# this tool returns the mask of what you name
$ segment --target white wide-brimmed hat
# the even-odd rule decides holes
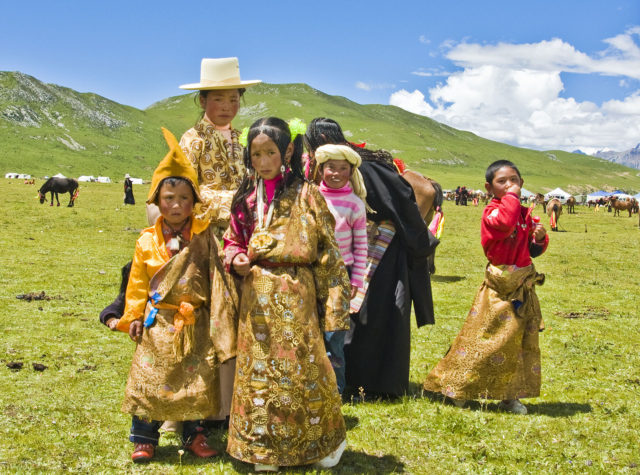
[[[230,58],[203,58],[201,64],[201,75],[199,83],[184,84],[179,86],[181,89],[190,90],[210,90],[225,89],[244,88],[252,86],[263,81],[257,80],[242,81],[240,77],[238,58],[232,57]]]

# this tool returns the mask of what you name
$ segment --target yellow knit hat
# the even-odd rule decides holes
[[[370,208],[366,202],[366,190],[362,176],[358,168],[362,162],[360,155],[348,146],[336,144],[326,144],[317,148],[315,152],[315,159],[318,165],[326,162],[329,160],[345,160],[354,167],[350,180],[353,191],[365,204],[370,212]]]
[[[169,147],[169,151],[159,164],[154,172],[148,198],[146,203],[153,203],[159,190],[159,186],[162,180],[169,177],[180,177],[189,181],[193,188],[196,197],[196,201],[202,201],[199,192],[197,173],[184,153],[175,137],[170,131],[163,127],[162,130],[165,139]]]

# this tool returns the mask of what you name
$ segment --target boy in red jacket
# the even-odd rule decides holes
[[[528,411],[518,398],[539,396],[541,375],[538,333],[542,325],[541,311],[534,287],[544,282],[544,275],[536,272],[531,259],[545,252],[549,240],[546,230],[530,216],[531,209],[521,205],[519,198],[523,181],[517,167],[509,161],[501,160],[493,163],[487,168],[485,187],[494,197],[483,212],[481,228],[481,244],[489,261],[485,273],[485,279],[478,292],[465,322],[447,354],[427,376],[424,387],[428,391],[439,392],[452,399],[457,406],[462,407],[468,399],[499,399],[502,410],[525,415]]]

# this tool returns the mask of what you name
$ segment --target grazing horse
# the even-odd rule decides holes
[[[562,213],[562,204],[559,199],[553,198],[547,203],[546,208],[546,212],[550,219],[550,226],[552,231],[558,231],[558,225],[559,217]]]
[[[534,200],[534,202],[537,204],[542,204],[543,208],[547,209],[546,208],[546,204],[545,200],[544,195],[540,193],[536,193]]]
[[[571,196],[566,200],[566,204],[568,209],[568,214],[576,214],[575,211],[575,207],[576,201],[575,197]]]
[[[404,169],[400,174],[411,186],[414,192],[418,208],[427,226],[430,224],[436,212],[441,209],[444,197],[441,185],[437,182],[419,173],[409,169]],[[428,257],[429,273],[435,274],[435,266],[434,262],[435,252]]]
[[[57,206],[60,206],[58,194],[61,193],[70,193],[70,199],[68,207],[74,207],[74,202],[78,194],[79,185],[75,179],[67,178],[51,177],[46,181],[38,191],[39,200],[42,205],[46,198],[46,193],[51,192],[51,202],[50,206],[53,206],[54,193],[57,202]]]
[[[629,212],[629,216],[631,218],[634,207],[635,207],[634,200],[630,199],[626,201],[619,200],[616,196],[611,196],[609,202],[610,206],[614,209],[614,216],[620,216],[620,210],[626,210]]]

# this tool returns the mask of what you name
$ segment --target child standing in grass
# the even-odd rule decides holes
[[[125,332],[137,343],[126,388],[122,410],[132,416],[130,439],[135,445],[131,460],[144,463],[152,458],[159,438],[158,430],[164,420],[183,421],[182,441],[185,448],[198,457],[210,457],[217,454],[208,444],[201,420],[211,416],[219,410],[219,388],[215,370],[218,362],[231,358],[235,335],[231,297],[233,289],[224,281],[225,273],[219,258],[217,240],[209,223],[193,216],[193,204],[200,199],[196,174],[172,134],[163,128],[170,151],[154,172],[148,202],[157,204],[161,213],[154,226],[144,230],[137,241],[127,288],[124,314],[117,324],[118,329]],[[215,349],[211,340],[218,342]],[[213,288],[216,298],[211,298]]]
[[[528,409],[518,400],[524,397],[538,397],[540,392],[541,372],[538,333],[542,326],[541,311],[534,287],[544,282],[544,275],[536,272],[531,259],[545,252],[549,240],[546,230],[530,216],[531,208],[521,206],[519,198],[523,181],[516,166],[508,160],[498,160],[487,168],[485,188],[494,197],[484,210],[481,227],[481,243],[489,261],[485,273],[485,279],[478,292],[465,322],[447,354],[428,375],[424,385],[425,390],[441,393],[453,399],[457,406],[462,407],[468,399],[499,399],[502,410],[525,415]]]
[[[225,263],[230,270],[243,277],[238,327],[236,372],[230,419],[228,451],[232,457],[255,465],[255,471],[276,471],[282,466],[317,464],[318,468],[328,468],[337,464],[346,445],[346,430],[334,373],[325,350],[322,331],[339,331],[348,329],[351,285],[334,236],[334,219],[316,186],[304,180],[301,160],[304,123],[291,128],[283,120],[272,117],[256,121],[248,131],[244,162],[249,172],[233,200],[230,226],[225,235]]]
[[[321,179],[319,189],[336,221],[335,236],[343,259],[351,278],[351,300],[355,297],[358,290],[363,288],[363,280],[366,269],[368,244],[367,237],[366,204],[365,206],[366,191],[361,174],[358,169],[362,161],[360,156],[352,149],[345,145],[325,144],[315,150],[315,160],[319,167]],[[345,387],[345,360],[344,351],[345,331],[325,332],[325,345],[335,372],[339,391],[342,395]],[[359,311],[352,300],[351,311],[355,313]]]

